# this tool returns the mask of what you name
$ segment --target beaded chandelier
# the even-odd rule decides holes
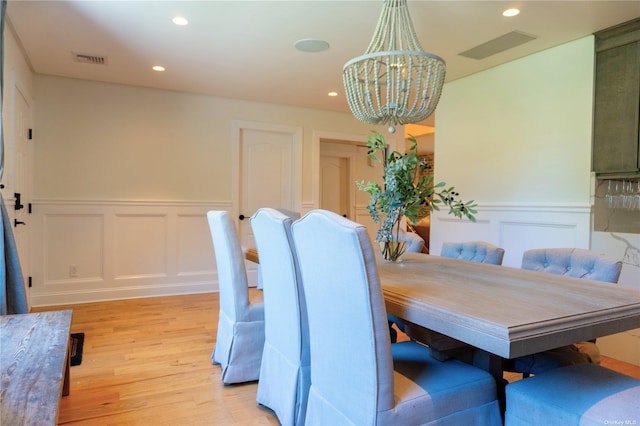
[[[419,122],[425,119],[433,113],[439,100],[445,77],[446,67],[443,59],[435,55],[423,51],[417,39],[409,13],[406,0],[386,0],[374,34],[369,46],[364,55],[352,59],[345,64],[343,70],[343,78],[347,100],[353,115],[362,122],[379,125],[389,125],[389,133],[395,132],[395,126]]]

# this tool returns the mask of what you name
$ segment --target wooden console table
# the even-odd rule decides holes
[[[60,396],[69,394],[69,371],[70,363],[69,345],[72,310],[0,316],[0,423],[10,425],[57,425]]]

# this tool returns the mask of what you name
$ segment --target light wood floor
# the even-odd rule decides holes
[[[82,365],[71,367],[71,387],[69,396],[62,398],[58,424],[99,425],[279,425],[277,419],[269,411],[259,408],[255,399],[258,382],[224,387],[220,380],[220,367],[211,364],[210,356],[216,335],[218,304],[218,293],[152,298],[51,307],[42,310],[73,308],[72,333],[85,332]]]
[[[210,357],[216,334],[218,303],[218,293],[212,293],[84,304],[33,309],[39,311],[72,308],[73,312],[72,332],[85,332],[85,338],[82,365],[71,367],[71,394],[62,399],[58,424],[97,425],[166,425],[179,426],[202,425],[279,425],[271,412],[258,406],[255,400],[257,383],[223,386],[220,380],[220,368],[211,364]],[[605,358],[602,364],[640,379],[640,367]]]

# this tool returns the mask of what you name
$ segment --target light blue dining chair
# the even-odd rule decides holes
[[[286,426],[304,424],[310,379],[309,338],[306,310],[300,279],[298,263],[291,235],[292,218],[272,208],[263,208],[258,210],[250,220],[255,239],[262,271],[265,313],[265,340],[256,399],[258,403],[271,409],[276,415],[281,425]]]
[[[568,276],[578,278],[613,283],[617,283],[622,267],[622,262],[591,250],[575,248],[545,248],[528,250],[523,253],[522,264],[522,269]],[[542,352],[517,358],[509,361],[508,367],[509,371],[521,373],[526,377],[532,374],[539,374],[558,367],[584,363],[593,363],[598,364],[600,360],[600,352],[594,340],[590,341],[583,341]]]
[[[294,220],[298,220],[302,215],[298,212],[283,208],[275,208],[275,210]],[[261,289],[263,288],[262,277],[261,266],[262,265],[258,264],[256,269],[257,275],[257,283],[256,288]]]
[[[482,241],[470,241],[468,242],[447,242],[443,243],[440,256],[444,257],[496,265],[501,265],[505,254],[505,250],[490,243]]]
[[[250,298],[243,254],[239,242],[235,225],[226,211],[208,211],[207,216],[215,254],[219,288],[220,308],[216,342],[211,357],[213,364],[220,364],[222,371],[221,377],[224,384],[239,383],[258,380],[264,343],[264,306],[261,292],[254,292],[254,297]]]
[[[417,233],[408,231],[401,231],[399,235],[399,240],[406,242],[406,252],[412,252],[421,253],[424,247],[425,243],[422,237],[420,237]]]
[[[301,217],[301,214],[298,212],[283,208],[275,208],[275,210],[281,213],[295,221]]]
[[[429,345],[433,357],[442,361],[454,357],[472,362],[474,348],[473,347],[455,339],[410,323],[403,323],[399,318],[395,324],[402,323],[397,326],[411,338]],[[443,242],[440,256],[449,258],[496,265],[501,265],[505,253],[504,249],[487,242],[481,241],[470,241],[466,242]]]
[[[640,380],[622,374],[594,364],[579,364],[551,370],[539,375],[511,383],[506,386],[506,403],[505,426],[521,426],[536,425],[555,426],[578,425],[583,426],[637,424],[640,419]]]
[[[496,396],[496,383],[488,372],[456,360],[442,362],[432,359],[425,347],[413,341],[390,344],[385,304],[372,246],[365,227],[331,212],[314,209],[292,225],[292,232],[299,262],[309,321],[311,379],[306,418],[307,425],[423,425],[427,424],[502,425],[502,420]]]
[[[522,269],[533,270],[591,280],[613,283],[617,283],[622,269],[622,262],[591,250],[575,248],[545,248],[541,249],[534,249],[528,250],[523,253],[522,264]]]

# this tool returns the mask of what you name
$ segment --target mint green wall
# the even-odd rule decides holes
[[[446,84],[436,114],[436,179],[455,185],[464,197],[482,203],[589,204],[594,64],[594,38],[590,36]]]

